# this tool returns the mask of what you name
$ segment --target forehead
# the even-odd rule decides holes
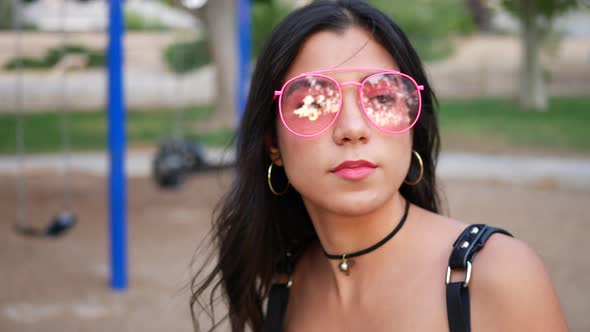
[[[347,67],[376,68],[381,68],[394,70],[398,70],[398,67],[391,55],[376,41],[372,37],[369,33],[362,29],[357,27],[351,27],[340,33],[332,31],[324,31],[313,34],[305,41],[297,56],[291,65],[286,75],[285,80],[304,72],[327,69]],[[333,74],[335,76],[348,76],[347,79],[355,79],[363,75],[363,73],[344,73]]]

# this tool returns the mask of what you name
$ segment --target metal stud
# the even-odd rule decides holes
[[[470,234],[477,234],[479,232],[479,228],[478,227],[474,227],[470,230]]]
[[[468,241],[464,241],[461,245],[461,249],[462,248],[464,249],[469,247],[469,243]]]

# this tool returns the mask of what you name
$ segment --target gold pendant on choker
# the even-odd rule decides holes
[[[350,269],[354,264],[354,260],[347,259],[346,256],[347,255],[343,255],[340,263],[339,264],[339,270],[345,274],[347,276],[351,275],[350,274]]]

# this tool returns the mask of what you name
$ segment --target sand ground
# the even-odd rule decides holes
[[[128,292],[118,293],[109,289],[108,223],[106,181],[104,177],[77,173],[72,177],[75,210],[80,222],[70,233],[57,240],[24,238],[13,231],[16,199],[14,176],[0,175],[0,210],[2,214],[2,229],[0,236],[0,331],[12,332],[47,331],[193,331],[188,307],[188,292],[184,287],[189,279],[189,263],[199,240],[207,231],[212,207],[228,184],[230,173],[226,171],[194,175],[181,190],[170,192],[157,189],[148,177],[131,178],[128,183],[129,201],[128,233],[130,286]],[[451,216],[469,222],[483,222],[506,228],[538,250],[549,268],[572,331],[577,332],[590,331],[588,312],[590,305],[590,244],[587,239],[590,228],[590,189],[569,189],[549,183],[510,184],[505,182],[443,178],[443,183]],[[61,200],[61,178],[52,173],[40,172],[28,176],[28,214],[32,223],[43,226],[59,208]]]

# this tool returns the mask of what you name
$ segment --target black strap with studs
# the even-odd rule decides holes
[[[278,283],[272,285],[269,296],[267,307],[266,317],[264,322],[263,331],[266,332],[279,332],[283,330],[283,322],[288,302],[289,292],[289,288],[288,284]]]
[[[482,224],[474,224],[466,228],[457,239],[453,245],[453,250],[450,256],[446,279],[446,291],[447,313],[449,324],[450,332],[471,332],[470,316],[469,283],[471,272],[471,265],[477,253],[484,245],[490,236],[495,233],[501,233],[512,237],[510,233],[502,229]],[[466,280],[458,282],[450,282],[450,277],[453,269],[467,269]]]
[[[472,262],[477,253],[484,245],[490,236],[495,233],[500,233],[512,236],[509,232],[499,228],[493,227],[483,224],[476,224],[468,227],[463,231],[453,245],[453,250],[449,259],[449,265],[447,271],[447,285],[446,290],[447,310],[450,332],[471,332],[470,319],[470,309],[468,280],[457,282],[450,282],[450,274],[452,270],[469,268],[470,272]],[[263,328],[265,332],[279,332],[283,330],[283,322],[287,307],[292,274],[292,263],[289,261],[287,271],[289,279],[288,283],[274,283],[271,288],[267,305],[266,317]]]

